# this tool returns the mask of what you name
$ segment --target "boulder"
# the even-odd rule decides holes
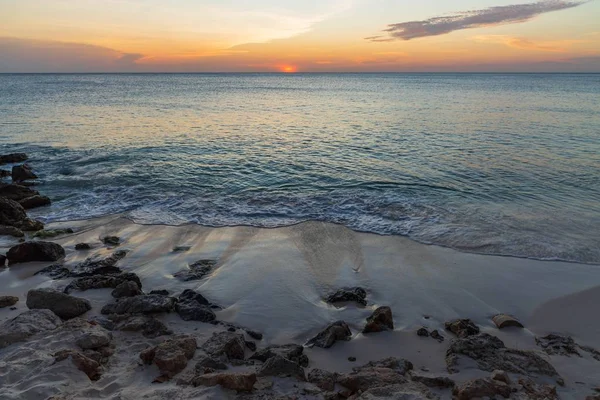
[[[495,324],[499,329],[503,329],[509,327],[513,327],[524,328],[524,326],[518,320],[513,317],[506,314],[499,314],[495,316],[492,319]]]
[[[188,321],[193,320],[203,322],[209,322],[215,320],[216,316],[210,307],[211,303],[200,294],[193,291],[194,290],[186,289],[179,297],[175,308],[177,312],[183,320]]]
[[[67,294],[51,289],[44,289],[33,289],[28,292],[26,302],[28,309],[46,309],[50,310],[63,319],[71,319],[80,316],[91,309],[91,305],[88,300],[71,296]]]
[[[251,356],[250,359],[265,362],[270,358],[278,355],[296,363],[303,367],[307,367],[309,363],[309,360],[307,356],[303,354],[304,350],[303,346],[295,344],[288,344],[284,345],[273,345],[258,351]]]
[[[75,250],[81,251],[84,250],[90,250],[91,248],[91,246],[87,243],[79,243],[75,245]]]
[[[367,303],[366,298],[367,292],[363,288],[357,287],[352,288],[342,288],[331,294],[326,297],[326,302],[333,304],[343,302],[355,302],[366,307]]]
[[[4,178],[10,176],[11,176],[11,171],[6,170],[2,169],[0,169],[0,178]]]
[[[188,361],[194,356],[197,345],[196,340],[193,336],[187,335],[181,335],[167,340],[155,347],[145,350],[140,354],[140,358],[147,364],[155,363],[163,377],[170,378],[183,370],[187,365]]]
[[[39,192],[28,187],[21,185],[12,183],[14,184],[0,184],[0,197],[4,197],[11,200],[18,202],[20,200],[28,198],[39,194]]]
[[[205,275],[209,273],[216,264],[216,260],[200,260],[190,265],[185,269],[179,271],[172,276],[182,281],[189,281],[198,280],[202,279]]]
[[[29,166],[25,164],[19,165],[13,166],[11,174],[13,182],[20,182],[22,181],[38,179],[37,175],[33,172]]]
[[[0,235],[18,237],[24,237],[24,232],[21,230],[13,226],[4,225],[0,225]]]
[[[65,293],[69,293],[74,290],[84,291],[92,289],[115,288],[125,282],[132,281],[141,289],[141,282],[139,277],[134,273],[122,273],[115,275],[98,275],[74,279],[64,290]],[[70,272],[67,269],[67,271],[70,276]]]
[[[496,396],[501,396],[504,398],[509,398],[512,392],[512,390],[510,386],[504,383],[488,378],[481,378],[468,381],[459,386],[454,389],[453,393],[455,400],[471,400],[477,398],[496,398]]]
[[[143,294],[136,282],[130,280],[126,280],[118,285],[112,292],[111,294],[114,298],[131,297]]]
[[[141,332],[144,337],[150,338],[154,338],[165,335],[170,335],[173,333],[166,325],[156,318],[147,316],[141,316],[127,316],[123,319],[118,321],[114,326],[114,330],[134,332]]]
[[[308,381],[321,389],[325,391],[333,391],[335,387],[335,384],[338,378],[339,374],[334,372],[331,372],[319,369],[314,369],[309,372],[307,379]]]
[[[257,377],[255,373],[245,373],[241,372],[233,373],[212,373],[196,376],[192,381],[193,386],[206,386],[210,387],[219,385],[225,389],[234,390],[238,392],[251,392],[257,380]]]
[[[38,261],[56,261],[64,257],[65,257],[65,251],[60,245],[51,242],[37,241],[29,241],[17,245],[10,248],[7,254],[7,258],[10,264]]]
[[[245,341],[243,335],[227,331],[225,332],[216,332],[201,346],[204,351],[211,356],[219,358],[224,357],[228,359],[234,359],[243,360],[245,357]]]
[[[205,370],[225,370],[228,368],[226,364],[218,359],[208,356],[202,356],[198,361],[195,366],[196,373],[204,373]]]
[[[293,377],[303,381],[306,380],[304,369],[299,364],[277,355],[276,356],[269,358],[261,367],[258,371],[257,376],[264,376]]]
[[[469,336],[476,335],[480,333],[479,327],[473,323],[470,319],[459,319],[451,321],[445,323],[445,328],[460,338],[465,338]]]
[[[0,165],[5,164],[15,163],[22,162],[26,161],[28,158],[27,154],[23,153],[10,153],[12,154],[0,155]]]
[[[118,246],[120,243],[120,238],[116,236],[106,236],[101,239],[104,244],[110,246]]]
[[[99,379],[101,374],[101,371],[99,362],[95,361],[81,353],[71,350],[63,350],[54,354],[55,362],[60,362],[67,359],[71,359],[72,362],[78,369],[86,374],[90,380],[95,381]]]
[[[37,195],[19,200],[19,204],[25,209],[31,209],[46,206],[51,205],[51,201],[49,197],[45,196]]]
[[[384,306],[376,309],[371,316],[367,318],[367,323],[364,329],[363,328],[363,333],[367,333],[380,332],[394,329],[393,318],[391,308]]]
[[[64,229],[44,230],[40,230],[36,232],[32,235],[32,238],[39,238],[43,239],[52,238],[63,235],[75,233],[72,229],[68,228]]]
[[[28,228],[34,227],[37,221],[33,221],[28,218],[24,209],[18,202],[0,196],[0,223],[3,227],[1,235],[10,235],[18,237],[23,237],[21,230],[32,230]],[[39,223],[38,224],[43,227],[43,224]]]
[[[90,349],[94,350],[109,345],[112,339],[112,334],[108,331],[99,327],[94,328],[96,329],[90,329],[84,332],[77,338],[75,342],[82,350],[86,350]]]
[[[139,313],[144,314],[163,313],[167,313],[172,311],[175,305],[175,299],[170,297],[155,295],[138,295],[138,296],[123,298],[117,300],[104,306],[101,311],[102,314],[135,314]]]
[[[0,308],[3,308],[12,306],[16,304],[19,300],[19,298],[14,296],[0,296]]]
[[[0,349],[17,342],[21,342],[36,334],[53,330],[57,328],[63,324],[62,320],[55,314],[51,311],[46,309],[40,310],[35,309],[25,312],[12,319],[5,322],[0,325]]]
[[[118,274],[122,272],[120,268],[115,265],[126,256],[127,252],[123,250],[119,250],[109,256],[104,258],[96,256],[88,258],[73,268],[70,274],[74,277],[83,277],[97,275],[109,275]]]
[[[343,321],[337,321],[331,324],[318,334],[307,342],[307,346],[313,347],[314,346],[324,348],[330,348],[336,341],[340,340],[347,341],[351,339],[352,334],[347,324]]]

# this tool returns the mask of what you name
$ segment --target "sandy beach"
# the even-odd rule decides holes
[[[173,226],[139,225],[117,215],[97,219],[49,224],[45,230],[71,228],[76,233],[63,235],[52,240],[65,248],[64,266],[71,269],[91,256],[107,257],[118,249],[128,252],[118,263],[119,269],[139,275],[145,293],[163,289],[176,296],[186,289],[192,289],[220,308],[214,308],[217,320],[262,333],[262,339],[255,342],[259,350],[268,346],[293,343],[302,345],[333,321],[344,320],[352,332],[351,341],[337,341],[332,348],[304,348],[309,361],[306,373],[316,368],[344,374],[363,364],[393,356],[411,361],[416,372],[449,377],[458,385],[470,379],[490,376],[472,364],[451,375],[444,357],[455,336],[444,328],[444,322],[469,317],[483,332],[500,338],[508,348],[534,351],[552,364],[564,382],[563,387],[547,376],[534,377],[535,382],[554,385],[560,399],[584,399],[600,385],[600,361],[584,350],[579,356],[551,355],[541,352],[535,338],[554,333],[572,337],[578,346],[600,348],[600,324],[594,316],[594,308],[600,299],[600,267],[592,265],[467,254],[441,247],[422,245],[404,237],[358,233],[339,225],[311,222],[275,229],[244,227],[212,228],[195,225]],[[150,344],[160,343],[165,337],[149,339],[136,332],[111,332],[116,351],[103,368],[101,379],[94,381],[68,363],[54,363],[51,354],[63,348],[76,348],[68,333],[58,329],[0,349],[0,398],[12,399],[79,398],[149,399],[176,398],[236,398],[236,392],[218,387],[184,386],[176,379],[160,384],[151,382],[159,373],[156,366],[144,366],[138,354]],[[73,279],[52,279],[35,273],[53,262],[14,264],[0,271],[2,294],[20,297],[14,308],[0,309],[1,324],[28,310],[25,301],[29,290],[39,288],[63,289]],[[252,398],[324,398],[325,392],[308,383],[288,378],[260,378]],[[227,326],[183,320],[175,313],[163,313],[155,316],[177,334],[192,334],[200,345],[214,333],[227,330]],[[374,334],[361,334],[366,318],[380,305],[392,308],[394,330]],[[97,289],[70,293],[90,301],[92,309],[80,317],[88,321],[100,316],[101,308],[112,300],[111,289]],[[366,307],[354,303],[330,304],[323,300],[333,291],[348,287],[361,287],[367,291]],[[199,260],[215,260],[215,264],[203,279],[184,282],[172,275]],[[498,329],[491,318],[500,313],[512,315],[526,327]],[[439,331],[446,340],[442,342],[415,334],[421,327]],[[178,377],[193,375],[195,361],[203,353],[199,349]],[[1,237],[0,248],[2,254],[19,242],[15,238]],[[452,390],[433,388],[432,394],[446,400],[452,397]],[[107,246],[100,241],[108,235],[120,238],[119,246]],[[255,366],[242,365],[233,367],[233,371],[255,370]],[[74,250],[77,243],[90,243],[91,250]],[[520,374],[510,374],[515,381]]]

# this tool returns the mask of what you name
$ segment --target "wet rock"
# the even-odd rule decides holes
[[[136,282],[128,280],[119,284],[111,293],[112,297],[117,298],[127,297],[131,297],[143,294]]]
[[[5,234],[9,234],[18,237],[22,237],[23,235],[21,231],[31,231],[43,229],[43,225],[41,222],[32,220],[28,218],[24,208],[17,202],[8,198],[2,197],[2,193],[0,191],[0,225],[4,226],[3,230]]]
[[[188,289],[183,292],[179,297],[176,306],[176,311],[184,321],[188,321],[193,320],[203,322],[209,322],[215,320],[216,316],[210,307],[211,303],[200,294]]]
[[[559,399],[555,386],[548,385],[542,384],[537,384],[529,379],[519,379],[518,383],[520,387],[520,390],[512,395],[511,394],[511,399],[518,400],[560,400]]]
[[[24,232],[21,230],[13,226],[4,225],[0,225],[0,235],[18,237],[24,237]]]
[[[343,321],[336,321],[330,325],[314,337],[307,342],[307,346],[313,347],[314,346],[324,348],[330,348],[335,342],[339,340],[346,341],[350,340],[352,335],[350,329],[347,324]]]
[[[75,342],[82,350],[86,350],[90,349],[94,350],[109,345],[112,339],[112,334],[104,329],[98,327],[95,329],[91,329],[83,333],[77,338]]]
[[[476,362],[479,369],[487,371],[501,370],[528,376],[543,375],[552,377],[562,384],[562,380],[553,366],[543,358],[535,352],[520,350],[506,348],[503,342],[499,338],[484,333],[452,341],[446,353],[446,361],[449,372],[453,373],[458,371],[458,367],[460,356],[471,358]]]
[[[321,389],[325,391],[333,391],[335,387],[335,384],[338,378],[339,374],[332,372],[327,371],[320,369],[314,369],[309,372],[307,379],[308,381]]]
[[[499,370],[494,370],[491,375],[491,379],[502,382],[508,385],[512,384],[508,375],[505,371]]]
[[[45,230],[41,230],[34,233],[31,237],[34,238],[40,238],[44,239],[56,237],[62,235],[71,234],[75,232],[72,229],[68,228],[67,229]]]
[[[551,334],[544,337],[536,337],[536,344],[542,347],[543,351],[550,355],[560,355],[570,357],[572,354],[581,357],[580,351],[584,351],[590,353],[592,357],[599,361],[600,361],[600,351],[590,347],[577,344],[572,337],[553,334]]]
[[[190,264],[188,268],[181,270],[174,274],[173,276],[182,281],[189,281],[198,280],[202,279],[205,275],[209,273],[216,264],[216,260],[200,260],[192,264]]]
[[[120,238],[116,236],[106,236],[101,239],[104,244],[110,246],[118,246],[120,243]]]
[[[364,329],[363,328],[363,333],[367,333],[380,332],[394,329],[393,318],[391,308],[384,306],[376,309],[371,316],[367,318],[367,323]]]
[[[55,314],[51,311],[46,309],[40,310],[35,309],[25,312],[12,319],[5,322],[0,325],[0,349],[17,342],[25,341],[30,337],[36,334],[53,330],[57,328],[63,324],[62,320]]]
[[[0,155],[0,165],[5,164],[15,163],[22,162],[26,161],[28,158],[27,154],[23,153],[10,153],[12,154]]]
[[[270,358],[262,365],[257,374],[259,376],[293,377],[303,381],[306,380],[304,369],[299,364],[277,355]]]
[[[74,277],[83,277],[97,275],[107,275],[118,274],[122,272],[120,268],[115,265],[126,256],[127,252],[123,250],[120,250],[115,252],[111,255],[105,258],[97,257],[97,256],[88,258],[73,268],[70,274]]]
[[[465,338],[469,336],[476,335],[480,333],[480,329],[469,319],[459,319],[451,321],[445,323],[445,328],[460,338]]]
[[[137,296],[119,299],[104,306],[101,311],[102,314],[138,314],[167,313],[172,311],[175,305],[175,299],[170,297],[155,295],[141,295]]]
[[[11,171],[6,170],[2,169],[0,169],[0,178],[4,178],[10,176],[11,176]]]
[[[257,377],[255,373],[213,373],[196,376],[192,381],[193,386],[215,386],[219,385],[225,389],[234,390],[238,392],[251,392],[257,380]]]
[[[71,350],[63,350],[54,354],[55,362],[60,362],[67,359],[71,359],[72,363],[81,371],[85,373],[89,378],[90,380],[95,381],[101,378],[101,371],[99,362],[95,361],[79,352]]]
[[[423,327],[417,330],[417,335],[421,337],[429,337],[429,331],[425,328]]]
[[[255,352],[257,348],[255,343],[251,341],[245,341],[245,345],[249,350]]]
[[[115,275],[100,275],[78,278],[71,281],[64,290],[65,293],[69,293],[75,290],[82,291],[93,289],[115,288],[125,282],[134,282],[141,289],[141,282],[139,277],[134,273],[122,273]]]
[[[372,361],[360,367],[353,368],[354,371],[359,371],[366,368],[382,368],[391,369],[403,375],[407,374],[408,372],[413,370],[413,364],[409,361],[404,359],[392,357],[389,357],[384,359],[376,361]]]
[[[357,360],[357,358],[352,356],[350,356],[349,358],[348,356],[348,361],[351,362],[356,362]]]
[[[36,241],[31,241],[19,244],[10,248],[7,254],[7,257],[9,264],[21,263],[37,261],[57,261],[65,256],[65,252],[62,246],[52,242]]]
[[[262,340],[263,336],[262,333],[255,331],[247,329],[244,329],[245,332],[252,338],[256,340]]]
[[[17,165],[12,167],[11,175],[13,182],[22,182],[22,181],[38,179],[37,175],[33,172],[29,166],[25,164],[21,165]]]
[[[88,300],[71,296],[67,294],[51,289],[31,289],[27,294],[26,304],[29,309],[46,309],[50,310],[63,319],[71,319],[79,316],[85,313],[91,309],[91,305]]]
[[[75,250],[81,251],[84,250],[90,250],[91,248],[91,246],[87,243],[79,243],[75,245]]]
[[[165,335],[171,335],[173,332],[163,323],[154,317],[142,316],[127,316],[126,318],[118,321],[114,326],[114,330],[134,332],[141,332],[144,337],[150,338],[154,338]]]
[[[19,200],[19,204],[25,209],[31,209],[46,206],[51,205],[51,201],[49,197],[45,196],[37,195],[33,195],[35,196],[28,197],[24,199]]]
[[[33,275],[44,275],[49,277],[53,279],[63,279],[69,277],[70,273],[69,269],[65,268],[62,264],[53,264],[38,271]]]
[[[228,368],[227,365],[218,359],[208,356],[204,356],[199,359],[195,366],[196,373],[204,373],[205,369],[218,370],[225,370]]]
[[[509,327],[513,327],[524,328],[524,326],[518,320],[511,316],[504,314],[499,314],[495,316],[492,319],[495,324],[499,329],[503,329]]]
[[[331,294],[326,298],[326,302],[333,304],[343,302],[355,302],[366,307],[367,303],[366,298],[367,292],[363,288],[357,287],[352,288],[342,288]]]
[[[155,363],[163,377],[170,378],[180,372],[186,367],[188,362],[194,355],[197,347],[196,340],[193,336],[186,335],[182,335],[167,340],[155,347],[145,350],[140,354],[140,358],[147,364]]]
[[[185,252],[190,250],[192,248],[189,246],[175,246],[172,251],[175,252]]]
[[[418,382],[428,387],[442,389],[451,388],[455,387],[456,383],[448,377],[440,376],[431,376],[416,374],[413,373],[411,376],[411,381]]]
[[[439,397],[431,392],[422,384],[414,382],[407,382],[409,383],[393,385],[382,387],[375,387],[367,390],[356,397],[352,397],[353,400],[397,399],[406,400],[420,400],[435,399],[439,400]]]
[[[99,326],[105,329],[110,331],[114,330],[115,323],[107,318],[100,316],[94,316],[90,318],[89,317],[88,321],[90,324]]]
[[[19,298],[14,296],[0,296],[0,308],[10,307],[16,304],[19,300]]]
[[[477,398],[496,398],[496,396],[501,396],[505,398],[509,398],[512,391],[511,387],[502,382],[496,381],[489,378],[481,378],[468,381],[457,387],[453,392],[454,398],[458,400],[471,400]]]
[[[5,255],[0,254],[0,270],[4,268],[5,268],[7,259]]]
[[[28,198],[34,196],[39,195],[38,191],[30,189],[30,188],[22,185],[16,184],[0,184],[0,196],[17,202],[20,200]]]
[[[302,353],[304,352],[304,347],[296,344],[288,344],[284,345],[274,345],[258,351],[251,356],[250,359],[265,362],[270,358],[276,356],[280,356],[296,363],[303,367],[307,367],[309,363],[308,357]]]
[[[243,360],[245,357],[245,341],[243,335],[230,332],[216,332],[200,347],[208,354],[214,357],[220,358],[221,357],[226,357],[231,360],[234,359]]]
[[[443,342],[445,339],[439,332],[438,330],[435,330],[431,332],[430,335],[432,338],[438,340],[438,342]]]
[[[348,374],[344,374],[340,375],[337,381],[341,385],[349,389],[352,394],[360,391],[365,391],[372,388],[394,385],[408,384],[408,381],[406,377],[394,370],[386,368],[375,368],[365,367]]]
[[[148,293],[151,295],[156,295],[169,296],[169,291],[165,290],[153,290]]]

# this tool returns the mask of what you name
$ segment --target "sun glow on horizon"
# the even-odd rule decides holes
[[[297,66],[289,65],[279,66],[279,70],[284,73],[293,73],[298,72],[298,70]]]

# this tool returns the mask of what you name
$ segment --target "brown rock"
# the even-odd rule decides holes
[[[512,384],[511,383],[510,378],[506,372],[501,370],[494,370],[491,375],[491,379],[502,382],[508,385]]]
[[[144,350],[139,356],[146,364],[155,363],[164,377],[170,378],[180,372],[186,367],[188,362],[194,355],[197,347],[196,340],[193,336],[183,335],[167,340],[155,347]]]
[[[14,296],[0,296],[0,308],[3,308],[12,306],[16,304],[19,300],[19,298]]]
[[[501,329],[509,327],[513,327],[524,328],[524,327],[518,320],[511,316],[504,314],[499,314],[495,316],[494,316],[492,320],[499,329]]]
[[[210,355],[217,358],[224,356],[230,359],[234,359],[243,360],[245,357],[245,340],[243,335],[226,331],[228,332],[216,332],[200,347]]]
[[[466,337],[478,334],[481,330],[469,319],[459,319],[451,321],[445,323],[445,328],[449,331],[453,333],[460,338],[466,338]]]
[[[333,391],[337,380],[339,375],[338,373],[331,372],[319,369],[314,369],[309,372],[307,381],[311,383],[323,390],[328,391]]]
[[[100,379],[100,364],[88,357],[76,351],[70,350],[63,350],[54,354],[55,360],[57,362],[70,358],[73,363],[79,370],[83,372],[88,376],[90,380],[94,381]]]
[[[224,372],[220,373],[212,373],[196,376],[192,381],[193,386],[215,386],[219,385],[227,389],[234,390],[238,392],[249,392],[253,390],[254,385],[257,381],[257,377],[255,373],[227,373]]]
[[[393,330],[394,326],[392,312],[390,308],[384,306],[379,308],[375,310],[371,316],[367,318],[367,323],[364,329],[363,328],[363,333],[367,333],[380,332],[388,330]]]

